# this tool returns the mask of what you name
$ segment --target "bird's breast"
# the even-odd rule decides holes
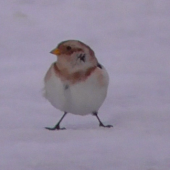
[[[56,74],[56,67],[55,69],[53,64],[52,66],[47,73],[45,79],[45,93],[46,98],[50,101],[53,106],[63,111],[66,111],[74,114],[85,115],[89,113],[91,113],[98,110],[102,104],[105,98],[107,93],[108,83],[108,77],[107,72],[103,69],[98,68],[93,70],[89,70],[85,75],[86,75],[83,79],[78,75],[74,75],[75,80],[74,81],[70,79],[65,79],[63,80],[60,76],[62,75],[58,75],[58,71]]]

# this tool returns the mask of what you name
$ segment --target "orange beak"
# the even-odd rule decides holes
[[[56,55],[60,55],[61,53],[59,49],[57,48],[53,49],[50,53]]]

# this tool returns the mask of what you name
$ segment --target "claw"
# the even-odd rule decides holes
[[[99,126],[104,127],[110,128],[114,126],[112,125],[105,125],[101,123],[100,122]]]
[[[66,128],[65,127],[61,128],[59,126],[57,127],[51,127],[53,128],[49,127],[45,127],[45,129],[50,130],[65,130]]]

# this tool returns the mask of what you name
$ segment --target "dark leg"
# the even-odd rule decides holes
[[[55,126],[51,128],[49,127],[45,127],[45,129],[52,130],[64,130],[66,128],[60,128],[60,124],[64,117],[65,117],[67,113],[66,111],[59,121]]]
[[[98,113],[97,112],[93,112],[93,115],[97,117],[95,118],[97,118],[99,122],[99,126],[106,127],[107,127],[109,128],[114,126],[110,125],[105,125],[103,124],[98,116]]]

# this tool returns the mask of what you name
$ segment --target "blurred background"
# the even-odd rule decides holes
[[[114,0],[110,1],[96,0],[90,0],[84,1],[76,0],[72,1],[66,0],[10,0],[6,1],[0,1],[0,76],[1,80],[0,101],[1,110],[0,121],[0,133],[10,134],[3,139],[5,143],[11,139],[10,129],[16,129],[16,142],[23,131],[27,129],[36,130],[40,130],[40,134],[44,132],[43,126],[54,125],[60,117],[62,113],[51,106],[42,96],[43,82],[43,78],[47,70],[57,58],[49,53],[59,43],[64,40],[73,39],[79,40],[89,45],[95,52],[97,59],[107,68],[110,78],[110,84],[107,98],[100,110],[101,118],[104,122],[108,122],[114,125],[113,131],[117,133],[116,128],[124,132],[137,130],[137,133],[144,132],[157,135],[162,139],[166,139],[167,143],[161,143],[159,149],[154,152],[150,151],[152,158],[162,170],[167,168],[170,164],[169,149],[169,138],[170,127],[169,123],[170,119],[170,55],[170,0]],[[93,129],[97,128],[97,122],[92,116],[82,117],[69,115],[64,124],[71,129]],[[137,162],[143,166],[146,161],[140,162],[141,157],[132,156],[129,162],[133,163]],[[166,151],[163,156],[153,159],[163,145]],[[125,165],[131,167],[127,162],[124,165],[121,161],[116,163],[121,166]],[[115,152],[121,156],[122,152]],[[115,144],[115,149],[119,141],[118,140]],[[135,136],[131,141],[135,141]],[[146,164],[146,168],[151,165]],[[97,165],[92,167],[97,169]],[[7,164],[3,164],[7,168]]]

